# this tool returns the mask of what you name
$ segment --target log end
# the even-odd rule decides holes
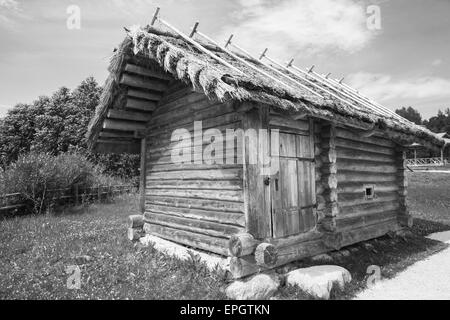
[[[255,260],[258,266],[270,267],[274,266],[277,262],[278,258],[278,252],[276,248],[273,244],[265,243],[261,243],[256,247],[255,254]]]
[[[144,224],[144,220],[143,215],[130,215],[128,218],[128,228],[143,228]]]
[[[132,241],[136,241],[140,239],[144,234],[143,230],[132,228],[128,228],[127,232],[127,236],[128,240]]]

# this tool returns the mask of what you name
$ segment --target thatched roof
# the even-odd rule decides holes
[[[345,104],[324,92],[319,92],[325,99],[312,94],[301,87],[291,83],[290,87],[284,86],[259,73],[238,61],[212,44],[198,40],[202,45],[227,62],[243,72],[239,73],[205,54],[177,35],[161,29],[147,26],[148,27],[133,27],[127,30],[127,36],[113,56],[109,70],[111,73],[106,82],[100,104],[97,108],[95,116],[89,125],[88,138],[91,147],[95,144],[108,110],[120,99],[121,88],[119,80],[127,59],[138,58],[150,67],[155,65],[163,69],[174,78],[192,86],[196,89],[204,92],[209,98],[224,101],[228,100],[249,101],[270,105],[279,110],[289,114],[304,114],[318,118],[358,127],[369,130],[375,128],[386,133],[388,137],[402,145],[406,145],[416,142],[431,148],[441,147],[445,144],[443,139],[425,128],[415,125],[408,121],[385,115],[356,102],[352,105]],[[257,61],[245,56],[247,61],[275,78],[285,81],[282,77]],[[277,69],[314,90],[319,90],[300,78],[284,70]]]

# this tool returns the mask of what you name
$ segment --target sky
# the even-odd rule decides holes
[[[187,34],[196,20],[200,22],[199,30],[222,43],[233,33],[235,42],[257,56],[267,47],[269,56],[281,62],[294,58],[296,67],[305,68],[315,64],[315,70],[338,79],[345,77],[344,82],[354,87],[367,96],[392,109],[404,106],[413,106],[426,118],[435,115],[439,109],[450,108],[450,0],[225,0],[15,0],[0,0],[0,117],[5,115],[8,109],[18,103],[30,103],[42,95],[49,95],[63,85],[73,89],[87,76],[94,76],[101,85],[106,80],[108,62],[113,50],[125,36],[123,27],[138,24],[149,24],[157,6],[161,7],[161,16]]]

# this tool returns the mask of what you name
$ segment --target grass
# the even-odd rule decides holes
[[[85,208],[70,209],[55,216],[50,214],[39,216],[20,217],[1,221],[0,228],[0,299],[219,299],[223,298],[223,283],[221,274],[208,272],[204,266],[195,261],[182,261],[163,255],[152,248],[144,248],[137,244],[132,243],[126,239],[126,219],[128,215],[138,211],[138,202],[136,196],[129,195],[123,197],[112,204],[95,204]],[[78,265],[81,271],[81,288],[77,290],[69,290],[66,285],[70,274],[66,273],[67,267]]]
[[[67,209],[57,214],[20,217],[0,220],[0,299],[211,299],[223,299],[226,283],[221,272],[209,272],[198,260],[182,261],[163,255],[152,248],[144,248],[137,243],[131,243],[126,238],[126,221],[128,214],[138,213],[138,201],[136,195],[126,195],[112,203]],[[346,248],[344,253],[332,253],[333,263],[347,268],[354,278],[344,291],[333,290],[332,299],[348,299],[366,287],[367,269],[370,265],[381,266],[382,278],[391,278],[412,264],[444,249],[446,245],[422,237],[431,233],[450,229],[450,178],[433,173],[415,173],[410,175],[409,202],[416,223],[408,237],[384,237]],[[69,290],[66,285],[69,275],[65,272],[69,266],[78,266],[81,271],[81,289]],[[282,287],[277,294],[277,299],[309,299],[313,298],[296,288]],[[316,264],[330,263],[305,260],[295,264],[294,267],[305,267]]]

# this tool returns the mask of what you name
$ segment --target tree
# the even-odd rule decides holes
[[[65,87],[60,88],[51,97],[43,96],[31,104],[18,104],[8,112],[6,116],[0,123],[0,165],[4,168],[20,156],[31,151],[51,154],[55,156],[71,150],[76,150],[83,153],[93,161],[103,166],[107,172],[130,179],[138,174],[139,164],[139,156],[133,155],[98,155],[92,154],[87,150],[86,135],[88,124],[94,114],[102,92],[101,88],[93,77],[88,77],[76,88],[72,91]]]
[[[20,154],[33,150],[39,152],[47,152],[55,155],[67,151],[72,147],[79,147],[86,148],[86,141],[85,137],[88,124],[95,111],[102,90],[92,76],[85,80],[73,91],[63,87],[58,90],[50,97],[42,96],[31,104],[19,104],[12,108],[0,124],[0,159],[3,167],[17,159]]]
[[[410,106],[410,107],[407,108],[403,107],[399,109],[395,110],[395,112],[399,115],[416,124],[421,125],[422,123],[422,117],[418,110],[417,110]]]
[[[439,110],[437,116],[431,117],[428,121],[424,121],[424,123],[428,129],[432,131],[437,133],[446,132],[450,135],[450,108],[447,108],[444,113],[442,110]]]

